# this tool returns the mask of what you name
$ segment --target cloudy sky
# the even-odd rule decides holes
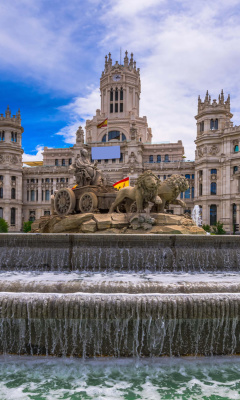
[[[200,93],[202,99],[208,89],[213,98],[217,98],[222,88],[226,96],[230,92],[234,124],[240,125],[240,83],[239,76],[240,54],[240,0],[220,0],[213,2],[202,0],[147,0],[87,0],[11,0],[11,2],[0,0],[0,83],[1,87],[0,106],[0,113],[4,113],[8,103],[14,115],[20,107],[25,131],[23,135],[24,159],[41,159],[42,146],[55,147],[67,147],[74,143],[75,131],[79,125],[84,125],[85,119],[90,118],[100,106],[99,87],[99,79],[104,66],[104,57],[108,52],[112,53],[113,62],[120,59],[120,47],[123,53],[127,50],[134,53],[134,57],[141,72],[142,87],[140,113],[147,116],[149,126],[153,128],[153,142],[183,140],[187,159],[194,160],[194,142],[196,129],[194,117],[197,111],[197,98]]]

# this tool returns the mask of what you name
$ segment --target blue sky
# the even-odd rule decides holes
[[[240,41],[239,0],[219,0],[215,2],[192,0],[173,1],[157,0],[118,0],[112,1],[91,0],[87,1],[77,0],[14,0],[10,2],[0,2],[0,85],[1,89],[0,104],[0,112],[4,113],[8,103],[14,115],[20,107],[24,131],[23,137],[24,159],[41,159],[42,146],[55,147],[68,147],[74,143],[76,129],[80,125],[84,126],[86,119],[91,117],[100,106],[99,87],[99,79],[104,66],[104,57],[110,50],[114,61],[119,60],[120,47],[133,53],[141,72],[142,88],[140,114],[147,116],[149,126],[153,128],[153,142],[166,141],[175,142],[182,138],[187,158],[194,159],[194,142],[196,131],[194,116],[197,110],[197,98],[199,93],[203,99],[208,88],[212,98],[217,98],[222,88],[226,96],[230,93],[234,124],[240,124],[240,83],[239,76],[240,54]]]

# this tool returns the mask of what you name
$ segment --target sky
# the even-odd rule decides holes
[[[196,128],[197,100],[199,94],[203,100],[207,89],[216,100],[222,88],[226,97],[230,94],[234,125],[240,125],[240,81],[239,76],[240,54],[240,0],[220,0],[212,2],[201,0],[147,0],[87,0],[12,0],[8,2],[0,0],[0,113],[4,113],[8,104],[14,115],[20,107],[24,130],[23,137],[24,161],[42,159],[42,151],[44,146],[55,148],[72,146],[75,141],[75,133],[79,125],[85,126],[85,120],[92,118],[100,104],[99,86],[101,73],[104,68],[105,55],[111,52],[113,61],[120,60],[120,50],[134,53],[134,57],[140,70],[142,87],[140,109],[140,116],[146,115],[153,134],[153,142],[182,140],[187,159],[194,160]]]

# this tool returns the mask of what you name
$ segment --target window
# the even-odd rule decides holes
[[[4,208],[0,207],[0,218],[3,218],[3,209]]]
[[[68,183],[68,178],[66,178],[66,182]]]
[[[217,206],[215,205],[211,205],[210,208],[210,225],[212,225],[216,224],[217,220]]]
[[[102,142],[106,142],[106,134],[105,134],[102,139]]]
[[[65,182],[65,178],[60,178],[60,182],[64,182],[63,183]]]
[[[218,128],[218,119],[214,119],[216,120],[211,119],[210,122],[210,129],[213,130],[217,130]]]
[[[3,181],[3,175],[0,175],[0,181]]]
[[[13,188],[11,190],[11,199],[16,199],[16,190],[17,189]]]
[[[203,171],[201,170],[199,170],[199,177],[202,177],[203,175]]]
[[[149,163],[153,163],[153,155],[150,155],[149,158]]]
[[[192,199],[194,199],[194,186],[192,186]]]
[[[35,210],[34,212],[33,210],[29,212],[29,221],[30,221],[34,222],[35,220]]]
[[[190,188],[188,188],[185,192],[185,199],[190,199]]]
[[[13,181],[16,181],[16,176],[11,176],[11,180]]]
[[[3,189],[4,188],[0,187],[0,199],[4,198],[3,197]]]
[[[234,175],[237,171],[238,173],[238,166],[234,166],[233,169],[233,170]]]
[[[35,179],[31,179],[31,183],[35,183]]]
[[[72,165],[72,158],[69,158],[69,165]]]
[[[157,163],[160,163],[161,161],[161,155],[157,155]]]
[[[200,122],[200,132],[203,132],[204,130],[204,121]]]
[[[211,169],[211,174],[215,174],[216,176],[217,172],[217,169]]]
[[[17,133],[13,132],[11,132],[11,141],[13,142],[17,142]]]
[[[44,183],[44,179],[42,177],[42,183]]]
[[[106,162],[104,163],[108,163],[108,159],[103,160]]]
[[[235,145],[234,148],[234,152],[239,152],[239,145]]]
[[[50,215],[50,211],[46,210],[44,212],[44,216],[49,216]]]
[[[46,183],[50,183],[50,179],[48,178],[46,178],[45,181]]]
[[[115,113],[119,112],[118,111],[118,103],[115,103]]]
[[[62,159],[62,166],[65,166],[65,159]]]
[[[192,174],[192,179],[194,179],[194,174]]]
[[[11,225],[14,226],[15,225],[16,215],[16,209],[15,208],[11,208]]]
[[[166,154],[164,160],[165,162],[169,162],[169,156],[170,155]]]
[[[53,178],[51,178],[51,183],[53,183]]]
[[[111,87],[110,94],[110,101],[113,101],[113,90]]]
[[[36,190],[36,200],[38,203],[38,190]]]
[[[55,166],[58,166],[59,164],[58,159],[55,159]]]
[[[120,103],[120,112],[123,112],[123,103]]]
[[[49,190],[46,190],[45,193],[45,201],[49,201],[50,199],[50,194]]]
[[[190,179],[190,174],[185,174],[185,178]]]
[[[120,142],[120,131],[110,131],[108,134],[108,141],[113,140],[119,140]]]
[[[31,201],[35,201],[35,191],[33,190],[31,190]]]
[[[110,104],[110,113],[113,113],[113,104]]]
[[[0,141],[4,141],[5,139],[5,133],[6,132],[2,131],[0,133]]]
[[[120,93],[120,99],[122,102],[123,98],[123,88],[121,88]]]
[[[118,101],[118,90],[116,87],[115,92],[115,101]]]
[[[210,187],[211,195],[216,195],[217,193],[217,186],[216,182],[212,182]]]
[[[27,201],[29,201],[29,191],[27,191]]]
[[[44,191],[42,189],[42,202],[44,199]]]
[[[120,157],[119,162],[123,162],[123,153],[120,153]]]
[[[122,133],[122,141],[126,141],[126,137],[124,133]]]
[[[166,175],[164,175],[164,180],[166,180]]]
[[[116,161],[116,159],[112,159],[112,163],[115,163]]]
[[[202,185],[200,182],[199,187],[199,196],[202,196]]]
[[[236,224],[237,208],[236,204],[233,204],[232,207],[232,214],[233,224]]]

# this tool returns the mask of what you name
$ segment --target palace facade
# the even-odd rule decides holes
[[[185,161],[183,145],[181,139],[174,143],[152,143],[152,132],[146,116],[140,117],[139,110],[141,88],[140,73],[131,53],[130,59],[126,51],[123,65],[112,63],[111,54],[105,57],[105,66],[100,79],[101,106],[91,120],[86,121],[86,136],[81,126],[76,133],[76,142],[72,147],[55,149],[44,147],[43,154],[43,162],[22,163],[22,135],[24,130],[21,124],[20,110],[13,116],[8,106],[5,115],[0,114],[0,215],[9,223],[9,231],[21,231],[24,221],[33,220],[50,214],[50,196],[57,190],[64,187],[72,187],[74,183],[73,166],[82,146],[87,149],[91,158],[98,159],[98,168],[102,170],[111,184],[128,176],[132,186],[143,170],[151,169],[162,181],[173,174],[180,174],[188,178],[190,187],[181,197],[186,203],[186,207],[171,206],[169,211],[178,214],[192,211],[194,205],[199,205],[202,209],[203,224],[213,224],[218,220],[222,221],[227,232],[233,232],[233,224],[240,223],[240,155],[239,150],[240,126],[233,126],[229,95],[226,100],[222,91],[218,99],[211,101],[208,91],[204,100],[198,99],[198,112],[195,118],[197,122],[197,134],[192,134],[196,139],[196,161]],[[98,127],[101,123],[107,119],[107,126]],[[104,159],[104,151],[107,155]]]

